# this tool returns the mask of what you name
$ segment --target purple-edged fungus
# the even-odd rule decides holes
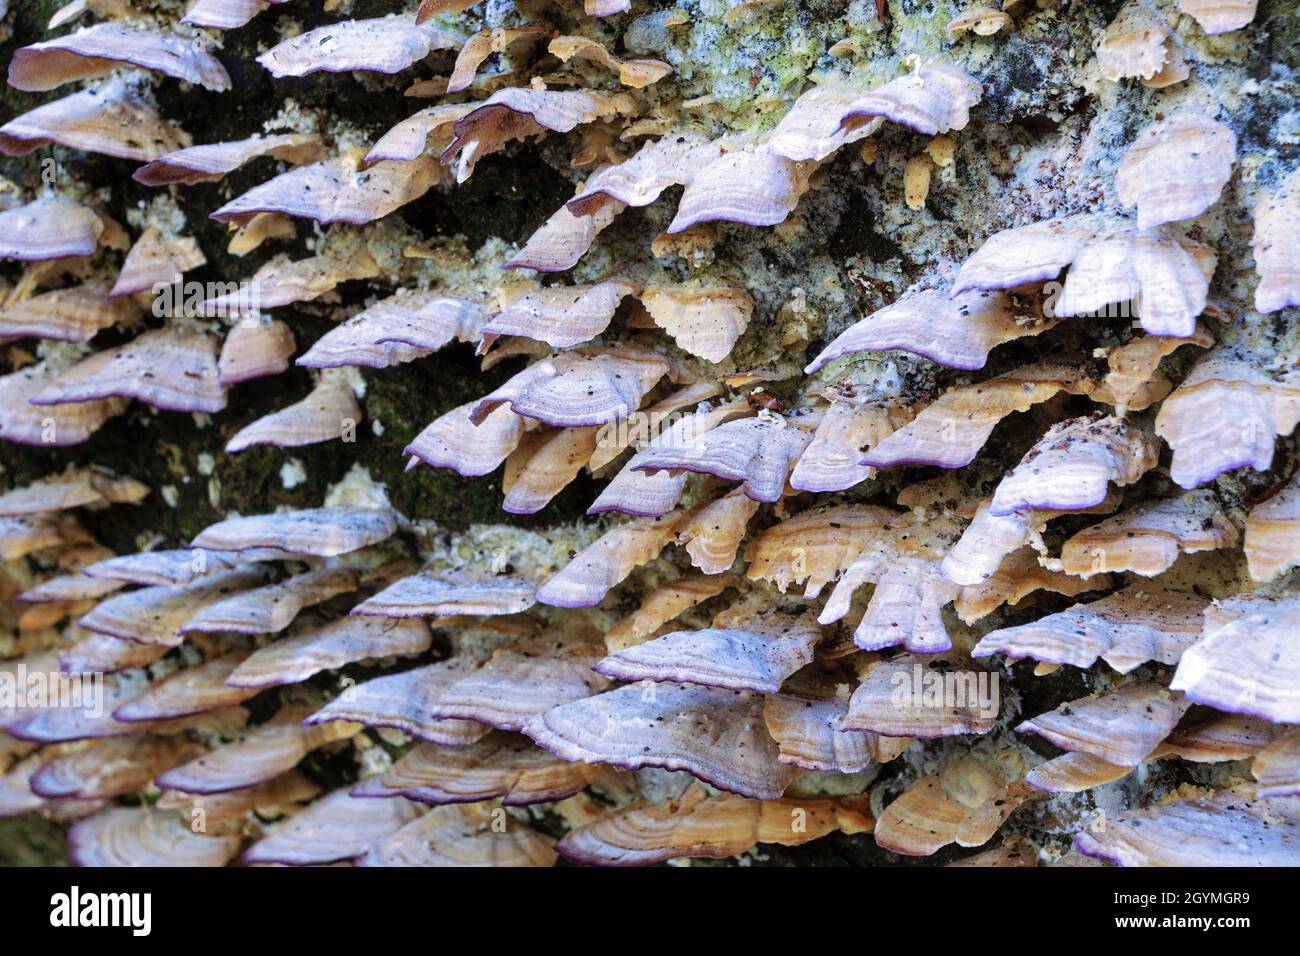
[[[539,228],[504,267],[511,269],[528,269],[540,272],[561,272],[572,268],[591,246],[597,235],[611,224],[618,214],[626,208],[623,203],[611,201],[601,205],[588,215],[577,215],[566,206],[562,206]]]
[[[1205,308],[1209,282],[1218,258],[1212,249],[1165,226],[1145,231],[1092,214],[1082,214],[1005,230],[990,237],[962,266],[955,281],[953,293],[1014,288],[1025,284],[1053,280],[1065,269],[1070,268],[1062,290],[1045,306],[1055,318],[1093,314],[1119,303],[1136,302],[1142,327],[1152,335],[1193,336],[1197,318]]]
[[[192,541],[191,548],[228,552],[262,548],[278,549],[295,555],[329,557],[345,554],[387,539],[397,531],[396,519],[390,512],[376,509],[333,507],[229,518],[205,529]]]
[[[1293,864],[1300,835],[1300,815],[1289,801],[1257,800],[1240,791],[1222,790],[1113,814],[1103,813],[1074,838],[1075,848],[1088,856],[1122,866],[1285,866]]]
[[[192,822],[196,811],[201,811],[208,828],[232,829],[239,828],[245,815],[252,812],[265,819],[278,817],[296,810],[298,805],[314,799],[320,792],[320,787],[298,770],[290,770],[270,780],[252,787],[210,795],[186,793],[178,790],[164,791],[154,805],[159,809],[187,809]]]
[[[1214,339],[1198,325],[1196,333],[1188,337],[1142,335],[1110,350],[1107,356],[1108,371],[1101,383],[1092,393],[1091,398],[1096,402],[1114,405],[1121,412],[1143,410],[1163,399],[1174,389],[1174,383],[1160,369],[1162,360],[1183,346],[1191,344],[1204,349],[1214,345]]]
[[[587,607],[599,604],[612,589],[637,567],[654,559],[673,538],[687,515],[680,510],[660,517],[634,519],[612,527],[592,544],[577,555],[562,569],[545,581],[535,593],[538,603],[559,607]]]
[[[849,774],[861,772],[871,766],[874,758],[887,756],[877,746],[878,739],[873,734],[843,730],[842,722],[848,711],[848,699],[837,695],[835,685],[806,688],[796,678],[780,693],[769,696],[764,701],[763,716],[768,731],[779,746],[779,762],[804,770]]]
[[[624,279],[610,279],[591,285],[553,286],[525,294],[489,320],[481,330],[485,346],[497,336],[508,335],[525,336],[557,348],[567,348],[592,339],[606,329],[623,299],[639,291],[639,285]]]
[[[1028,657],[1043,663],[1090,667],[1100,658],[1120,673],[1127,673],[1148,660],[1175,665],[1186,649],[1200,637],[1202,614],[1209,601],[1190,592],[1175,591],[1144,584],[1135,584],[1090,603],[1077,605],[1027,624],[991,631],[972,649],[972,656],[978,658],[1001,654],[1013,659]]]
[[[1108,26],[1096,48],[1097,62],[1104,77],[1113,82],[1136,77],[1146,86],[1160,88],[1187,79],[1189,71],[1168,25],[1155,10],[1136,0],[1130,0],[1120,8],[1115,18]]]
[[[297,77],[320,71],[336,73],[367,71],[389,74],[401,72],[424,58],[434,49],[458,49],[463,39],[429,23],[417,25],[413,16],[406,14],[391,14],[384,17],[365,20],[347,20],[329,24],[287,39],[258,56],[257,60],[276,78]]]
[[[1292,728],[1287,725],[1273,724],[1256,718],[1204,709],[1208,716],[1193,711],[1157,748],[1151,756],[1156,758],[1174,756],[1186,761],[1209,764],[1251,759]]]
[[[502,480],[503,509],[510,514],[532,514],[541,510],[565,487],[574,480],[596,451],[600,433],[597,427],[527,432],[507,459]]]
[[[1133,772],[1134,766],[1113,764],[1084,751],[1071,751],[1036,766],[1026,776],[1026,782],[1037,790],[1047,793],[1077,793],[1093,789],[1121,779]]]
[[[1224,185],[1229,181],[1236,156],[1236,136],[1228,127],[1195,110],[1178,110],[1167,118],[1145,128],[1124,156],[1116,175],[1116,188],[1121,202],[1126,206],[1137,206],[1139,229],[1145,230],[1166,223],[1194,219],[1216,202]]]
[[[218,361],[219,381],[227,386],[280,373],[289,367],[289,361],[295,349],[293,333],[288,325],[278,320],[262,320],[250,317],[242,319],[234,324],[224,340]]]
[[[931,63],[898,77],[867,93],[820,86],[803,94],[773,132],[769,148],[790,160],[821,162],[843,146],[873,134],[886,119],[928,136],[966,127],[969,120],[969,109],[979,101],[983,92],[982,86],[957,68],[941,63]]]
[[[168,124],[147,99],[117,78],[37,107],[0,126],[0,151],[11,156],[22,156],[53,143],[72,149],[142,162],[148,162],[168,153],[191,145],[189,134]]]
[[[178,646],[184,641],[183,630],[187,622],[206,607],[265,581],[266,572],[259,567],[246,567],[211,573],[183,586],[157,585],[122,593],[105,599],[78,621],[79,626],[89,631],[139,643],[170,648]]]
[[[75,823],[68,834],[73,865],[92,867],[221,867],[237,854],[241,841],[238,835],[211,835],[193,832],[188,817],[178,812],[159,812],[147,807],[114,807]]]
[[[44,261],[93,255],[103,238],[107,238],[105,221],[91,209],[67,198],[48,195],[28,203],[0,211],[0,259],[13,259],[23,261]]]
[[[322,567],[261,587],[235,594],[205,605],[188,619],[182,629],[183,633],[216,633],[269,634],[285,630],[302,609],[327,601],[341,594],[353,592],[358,584],[357,574],[349,569]]]
[[[118,503],[137,503],[150,494],[148,486],[129,478],[116,478],[88,469],[78,469],[35,481],[28,485],[0,494],[0,516],[9,517],[47,513],[81,507],[103,506]]]
[[[357,866],[431,867],[551,867],[556,859],[553,839],[540,833],[508,816],[500,819],[499,812],[484,804],[469,804],[434,808],[385,839],[375,842],[354,860]]]
[[[288,0],[193,0],[181,22],[189,24],[223,30],[236,29],[245,25],[257,15],[272,5],[283,3]]]
[[[65,83],[103,75],[122,65],[150,70],[216,91],[230,89],[230,77],[216,57],[198,48],[192,39],[170,34],[134,29],[112,22],[96,24],[66,35],[17,49],[9,65],[8,80],[10,87],[26,91],[41,91],[53,89]]]
[[[472,616],[494,616],[521,613],[534,605],[536,587],[531,581],[513,574],[497,574],[483,569],[465,568],[447,571],[432,570],[400,579],[382,591],[353,608],[350,614],[386,618]]]
[[[591,670],[604,648],[581,635],[574,639],[545,632],[499,648],[480,665],[462,669],[445,666],[438,671],[438,685],[426,689],[426,713],[436,718],[474,721],[504,730],[519,731],[535,716],[562,704],[587,697],[603,688],[607,680]]]
[[[340,439],[346,440],[355,433],[356,426],[363,416],[352,386],[344,376],[326,372],[306,398],[256,420],[238,431],[226,444],[225,451],[234,454],[256,445],[270,445],[278,447],[295,447]]]
[[[702,223],[731,222],[752,226],[772,226],[783,222],[794,209],[809,186],[816,164],[810,161],[797,162],[775,153],[766,140],[744,137],[722,144],[721,155],[694,170],[685,187],[674,218],[665,231],[671,235],[682,233]]]
[[[352,791],[353,797],[376,798],[401,797],[432,805],[477,802],[498,799],[506,806],[520,806],[564,799],[585,788],[595,776],[597,767],[587,764],[561,761],[522,736],[497,731],[464,748],[446,748],[424,743],[408,752],[384,773],[361,782]]]
[[[745,494],[741,488],[737,488],[688,514],[675,530],[675,539],[687,552],[693,565],[706,574],[720,574],[730,570],[735,562],[740,545],[746,533],[749,521],[758,509],[759,503]]]
[[[94,283],[53,290],[17,301],[0,309],[0,339],[31,337],[48,340],[76,342],[90,341],[101,330],[117,325],[127,325],[139,315],[139,309],[135,303],[127,301],[106,301],[110,291],[104,283]]]
[[[803,595],[806,600],[815,599],[826,585],[838,579],[845,570],[898,514],[880,506],[843,504],[815,507],[777,524],[754,536],[745,554],[748,565],[746,576],[753,580],[764,580],[774,583],[783,594],[791,584],[806,583]]]
[[[726,481],[738,481],[747,496],[759,502],[775,502],[781,497],[792,469],[811,441],[820,420],[820,412],[784,415],[770,413],[725,423],[700,435],[691,444],[665,443],[648,447],[643,456],[638,456],[637,470],[653,473],[660,470],[679,471],[708,474]]]
[[[610,628],[605,636],[606,648],[612,653],[641,643],[661,632],[661,628],[688,610],[720,594],[727,589],[736,586],[738,582],[729,576],[717,576],[694,574],[665,583],[647,594],[636,611]]]
[[[166,644],[148,644],[101,634],[93,633],[65,651],[60,657],[60,668],[64,673],[71,674],[117,673],[121,671],[149,665],[164,656],[170,649]],[[120,582],[107,582],[120,585]]]
[[[380,160],[362,169],[363,152],[355,151],[289,170],[235,198],[212,213],[211,219],[243,226],[260,214],[271,213],[313,220],[323,225],[335,223],[362,225],[380,219],[423,195],[440,180],[443,171],[434,158],[424,157],[407,162]]]
[[[1246,351],[1214,349],[1198,362],[1178,388],[1162,404],[1154,428],[1173,450],[1170,477],[1183,488],[1195,488],[1228,471],[1247,466],[1259,471],[1268,470],[1273,460],[1275,435],[1288,435],[1300,420],[1300,375],[1293,371],[1275,374],[1261,357]]]
[[[256,136],[243,140],[193,146],[167,153],[138,168],[132,175],[135,180],[147,186],[184,185],[219,181],[227,174],[258,158],[267,156],[293,164],[311,162],[318,158],[322,147],[320,138],[314,134],[283,134],[268,136]]]
[[[295,767],[308,753],[331,742],[348,739],[361,730],[360,724],[342,721],[306,726],[297,721],[306,714],[295,709],[277,715],[270,721],[250,730],[238,740],[224,744],[180,766],[176,766],[157,776],[156,785],[166,790],[178,790],[191,794],[209,794],[242,789],[264,783]]]
[[[158,287],[174,284],[183,273],[206,264],[206,258],[194,239],[186,237],[168,237],[156,226],[148,226],[128,253],[115,284],[109,294],[110,298],[157,291]]]
[[[801,613],[797,607],[773,605],[756,592],[716,616],[710,627],[699,630],[679,630],[614,652],[593,666],[597,672],[624,681],[666,681],[775,694],[786,679],[813,660],[813,649],[824,636],[810,609]]]
[[[412,618],[387,619],[382,618],[346,617],[325,625],[307,628],[258,649],[233,672],[226,682],[233,686],[261,688],[300,682],[322,671],[340,669],[347,664],[365,661],[377,661],[392,657],[417,656],[431,647],[431,633],[422,621]]]
[[[202,753],[203,746],[180,737],[157,737],[144,735],[105,740],[69,754],[55,757],[43,764],[30,780],[32,792],[46,798],[63,799],[107,799],[144,788],[159,774]]]
[[[1036,510],[1077,511],[1095,507],[1105,502],[1110,482],[1122,487],[1133,483],[1158,463],[1158,443],[1147,426],[1114,417],[1100,419],[1080,418],[1054,424],[998,486],[988,510],[994,515],[1001,516]]]
[[[508,404],[516,415],[532,418],[552,427],[584,427],[600,425],[626,417],[638,408],[646,394],[673,368],[659,352],[623,346],[609,349],[578,349],[545,359],[529,366],[474,405],[469,418],[474,425],[481,424],[496,407]]]
[[[1287,592],[1284,581],[1217,602],[1206,610],[1201,638],[1184,652],[1170,687],[1184,692],[1190,700],[1227,712],[1254,716],[1278,723],[1300,723],[1300,645],[1293,639],[1300,624],[1300,600]]]
[[[1290,797],[1300,796],[1300,731],[1293,731],[1278,738],[1258,752],[1252,766],[1252,773],[1257,781],[1256,796],[1263,798]]]
[[[564,836],[556,847],[560,854],[573,862],[599,866],[648,866],[676,859],[696,857],[719,858],[738,856],[762,843],[798,846],[838,830],[847,833],[870,833],[874,822],[868,814],[849,800],[783,798],[759,801],[725,793],[710,795],[704,787],[694,784],[676,799],[663,804],[636,805],[610,812]]]
[[[230,687],[225,681],[239,664],[249,655],[246,651],[234,651],[177,672],[150,687],[143,693],[115,708],[112,713],[114,719],[126,723],[167,721],[235,706],[255,695],[257,690]]]
[[[473,85],[477,68],[493,53],[508,53],[513,45],[529,42],[539,42],[551,32],[549,27],[542,25],[526,25],[513,28],[485,28],[468,37],[458,52],[452,72],[447,81],[446,93],[457,93]],[[472,109],[472,105],[463,111],[462,115]]]
[[[935,653],[948,650],[952,646],[940,613],[943,606],[957,597],[959,589],[941,573],[940,560],[956,535],[951,522],[922,517],[920,512],[897,516],[873,538],[865,540],[863,549],[844,572],[818,619],[825,625],[841,619],[849,612],[854,592],[865,583],[875,583],[871,599],[854,635],[854,642],[860,649],[873,650],[901,644],[914,653]]]
[[[1148,577],[1159,575],[1171,567],[1181,554],[1209,551],[1235,547],[1238,537],[1237,528],[1224,513],[1211,492],[1199,491],[1172,498],[1147,501],[1082,530],[1067,540],[1062,547],[1061,567],[1066,573],[1086,578],[1105,572],[1131,572]]]
[[[1055,320],[1033,314],[1020,315],[1014,299],[1004,292],[979,289],[951,297],[934,289],[907,295],[851,326],[828,345],[804,370],[812,375],[836,359],[861,351],[898,350],[920,355],[944,366],[968,370],[983,368],[992,349],[1009,341],[1045,331],[1055,325]]]
[[[697,410],[684,415],[659,430],[657,435],[633,455],[588,509],[588,514],[616,511],[636,517],[654,517],[667,514],[677,506],[683,494],[689,474],[685,471],[665,469],[653,472],[640,471],[640,464],[663,448],[674,449],[697,440],[700,436],[721,424],[752,413],[747,401],[700,405]],[[588,467],[593,471],[597,470],[596,461],[603,451],[607,454],[609,450],[603,448],[608,433],[631,432],[631,428],[613,428],[600,431],[602,437]],[[641,413],[648,433],[653,433],[658,425],[659,411],[664,407],[662,403]],[[692,386],[681,391],[692,391]]]
[[[72,603],[99,599],[123,587],[125,583],[106,579],[93,578],[81,573],[76,573],[49,578],[17,595],[15,600],[21,603],[36,604],[52,603],[57,604]]]
[[[996,726],[999,704],[987,672],[976,669],[959,669],[961,661],[932,657],[923,659],[905,655],[900,660],[877,664],[865,677],[853,693],[842,727],[849,731],[867,731],[887,737],[909,737],[928,739],[965,734],[986,734]]]
[[[344,720],[372,727],[397,729],[420,740],[448,747],[463,747],[481,738],[491,730],[488,725],[469,720],[439,719],[429,717],[429,705],[444,684],[452,682],[467,669],[467,665],[454,659],[377,678],[350,687],[305,722],[312,724]]]
[[[454,123],[475,108],[477,103],[444,104],[419,111],[395,126],[377,140],[365,157],[367,163],[383,160],[398,160],[409,161],[417,159],[428,149],[440,153],[450,142]]]
[[[580,125],[634,113],[638,107],[627,94],[609,94],[587,90],[565,91],[513,87],[499,90],[476,108],[455,122],[453,138],[440,157],[445,164],[456,160],[456,180],[463,183],[472,174],[475,164],[484,156],[500,149],[508,142],[548,131],[566,133]]]
[[[384,800],[361,800],[353,798],[345,788],[327,795],[271,829],[268,834],[244,852],[241,859],[246,864],[275,863],[290,865],[308,865],[329,863],[353,858],[362,854],[371,846],[387,838],[421,815],[423,808],[418,804],[399,798]]]
[[[169,326],[145,332],[126,344],[95,354],[57,376],[54,381],[30,399],[31,405],[54,406],[116,398],[135,399],[165,411],[210,413],[219,411],[226,406],[226,391],[219,381],[216,341],[204,332],[181,326]]]
[[[344,282],[375,277],[380,274],[380,267],[363,249],[350,255],[332,254],[314,256],[304,259],[291,261],[283,257],[276,257],[258,269],[252,278],[233,291],[220,293],[201,303],[205,314],[227,314],[242,318],[255,309],[268,309],[319,298]]]
[[[211,553],[196,549],[180,549],[144,552],[104,559],[88,566],[83,571],[87,576],[132,584],[181,587],[205,575],[235,568],[244,559],[251,561],[264,557],[270,559],[279,555],[269,553],[264,556],[253,554],[246,555]]]
[[[403,449],[404,454],[412,456],[412,465],[418,461],[433,467],[448,467],[465,476],[479,476],[489,474],[501,465],[522,440],[525,430],[525,420],[504,404],[495,408],[477,422],[473,419],[480,402],[473,401],[445,413],[429,425]]]
[[[1124,686],[1113,692],[1096,694],[1060,705],[1056,710],[1021,723],[1015,728],[1018,733],[1036,733],[1064,750],[1087,753],[1112,765],[1133,767],[1143,760],[1173,729],[1192,704],[1181,695],[1153,681],[1138,681]]]
[[[1015,605],[1035,591],[1045,590],[1073,598],[1086,591],[1106,589],[1113,582],[1109,574],[1094,575],[1087,579],[1043,567],[1036,551],[1031,547],[1023,547],[1005,557],[991,576],[978,584],[962,587],[953,606],[961,620],[968,624],[982,619],[1004,604]]]
[[[765,728],[761,695],[696,685],[647,683],[624,687],[548,710],[531,720],[524,731],[543,747],[565,760],[610,764],[628,769],[651,767],[685,771],[721,789],[758,799],[774,799],[780,796],[798,774],[794,768],[778,763],[779,749]]]
[[[860,463],[877,469],[909,464],[916,464],[949,468],[962,468],[972,461],[987,441],[998,422],[1014,412],[1023,412],[1063,391],[1087,391],[1091,386],[1075,372],[1062,366],[1030,365],[979,383],[954,388],[920,411],[913,420],[884,438],[863,456]]]
[[[790,487],[802,491],[823,492],[844,490],[875,476],[876,470],[860,463],[864,453],[869,451],[912,418],[912,410],[908,405],[895,401],[860,401],[852,397],[836,397],[825,411],[811,442],[800,457],[789,479]]]
[[[430,354],[453,341],[472,343],[479,341],[483,326],[493,315],[487,305],[435,292],[403,289],[359,313],[318,339],[296,364],[313,368],[324,368],[355,365],[373,368],[383,368]]]
[[[1035,794],[1020,778],[1024,771],[1022,755],[1012,748],[992,754],[973,752],[945,766],[941,771],[916,781],[904,793],[885,808],[876,820],[875,837],[877,845],[892,852],[913,856],[927,856],[952,843],[968,847],[980,846],[990,840],[1009,816]]]

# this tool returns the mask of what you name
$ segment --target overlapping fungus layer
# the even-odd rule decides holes
[[[1300,490],[1292,433],[1300,419],[1300,170],[1280,123],[1297,70],[1249,1],[1133,0],[1116,5],[1011,2],[916,19],[910,4],[851,5],[846,18],[767,4],[557,3],[545,9],[426,0],[350,19],[263,1],[192,0],[182,18],[167,4],[71,3],[46,24],[16,12],[8,85],[41,96],[0,126],[10,179],[0,181],[0,434],[8,461],[0,509],[0,677],[21,690],[0,706],[0,815],[39,814],[65,824],[76,864],[458,866],[644,865],[697,858],[810,859],[799,847],[822,839],[875,864],[902,854],[975,865],[1296,865],[1300,850]],[[461,507],[464,488],[491,489],[494,517]]]

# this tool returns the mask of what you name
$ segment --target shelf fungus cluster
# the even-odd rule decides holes
[[[51,826],[78,865],[626,866],[711,861],[963,865],[1295,865],[1300,863],[1300,172],[1292,106],[1300,76],[1293,10],[1246,0],[861,5],[582,3],[283,4],[278,0],[134,2],[4,6],[7,109],[0,130],[0,816]]]

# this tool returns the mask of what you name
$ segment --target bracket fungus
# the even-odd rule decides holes
[[[1060,566],[1065,573],[1085,578],[1104,572],[1131,572],[1147,577],[1157,576],[1172,567],[1179,555],[1234,547],[1239,532],[1212,496],[1204,491],[1171,498],[1148,501],[1082,530],[1067,540],[1062,547]]]
[[[1300,860],[1300,498],[1295,429],[1300,420],[1300,218],[1289,6],[1242,0],[823,5],[737,0],[640,9],[624,1],[423,0],[404,11],[352,0],[0,3],[12,107],[0,130],[0,612],[0,817],[0,863],[67,844],[79,865],[631,866],[813,864],[1011,866],[1293,864]],[[26,674],[52,693],[70,681],[97,693],[42,702],[4,694]]]
[[[1176,665],[1185,650],[1200,637],[1203,611],[1209,602],[1191,593],[1156,588],[1136,583],[1090,603],[1081,603],[1027,624],[991,631],[972,649],[972,656],[978,658],[1001,654],[1014,659],[1029,657],[1044,663],[1090,667],[1100,658],[1120,673],[1128,673],[1147,660]]]
[[[611,812],[567,834],[556,846],[557,853],[574,862],[602,866],[646,866],[686,857],[726,857],[741,854],[762,842],[796,846],[837,829],[849,833],[870,832],[872,823],[870,816],[846,803],[833,800],[808,800],[792,799],[754,800],[726,793],[712,795],[696,784],[675,800],[663,805],[637,806]]]
[[[1294,857],[1294,844],[1300,836],[1300,820],[1294,807],[1253,799],[1248,794],[1224,790],[1104,816],[1075,837],[1075,846],[1081,853],[1121,866],[1283,866]]]
[[[371,71],[381,73],[398,73],[422,59],[435,49],[457,49],[463,40],[429,23],[417,25],[411,15],[391,14],[377,19],[343,21],[305,32],[283,41],[256,58],[275,77],[297,77],[320,71],[334,72]]]
[[[587,764],[563,762],[533,744],[527,738],[501,732],[494,732],[462,748],[447,748],[423,743],[407,753],[383,774],[366,779],[351,791],[357,798],[383,798],[400,797],[436,806],[499,799],[506,806],[520,806],[561,800],[583,789],[595,777],[596,767]]]
[[[0,151],[11,156],[21,156],[53,143],[72,149],[142,162],[148,162],[190,145],[190,135],[167,122],[148,99],[120,79],[114,79],[97,88],[92,87],[40,106],[11,120],[0,127]]]
[[[133,29],[123,25],[109,22],[97,24],[54,39],[20,48],[9,63],[8,82],[12,88],[28,91],[51,90],[65,83],[99,76],[111,72],[117,65],[127,65],[161,73],[215,91],[228,90],[232,81],[217,57],[198,48],[194,42],[180,36]]]
[[[269,157],[296,164],[312,161],[321,149],[320,137],[310,134],[281,134],[270,136],[256,136],[243,140],[186,147],[155,158],[132,173],[135,180],[147,186],[161,186],[177,184],[192,185],[197,183],[219,181],[227,174],[258,158]]]
[[[622,681],[666,681],[774,694],[788,677],[813,660],[813,651],[824,635],[812,616],[792,608],[771,608],[749,600],[720,613],[709,628],[674,632],[616,651],[594,665],[594,671]]]
[[[1191,111],[1181,111],[1143,130],[1125,155],[1116,174],[1116,187],[1121,203],[1138,208],[1138,228],[1145,230],[1167,223],[1195,218],[1216,202],[1223,187],[1230,178],[1236,154],[1236,136],[1229,128],[1205,115]]]
[[[774,799],[780,796],[798,773],[778,761],[778,747],[769,735],[762,717],[762,697],[751,692],[682,684],[649,682],[645,685],[633,684],[547,710],[531,720],[524,728],[526,735],[562,759],[611,764],[629,769],[652,767],[685,771],[721,789],[756,799]]]
[[[1300,668],[1300,657],[1293,639],[1299,618],[1295,600],[1278,583],[1219,602],[1206,611],[1201,637],[1184,652],[1170,687],[1184,692],[1190,700],[1228,712],[1244,714],[1275,722],[1300,722],[1300,697],[1293,677]]]
[[[1273,460],[1275,436],[1291,433],[1300,419],[1300,374],[1292,370],[1275,374],[1264,366],[1258,355],[1238,350],[1221,351],[1216,348],[1197,362],[1180,386],[1163,402],[1155,421],[1155,430],[1174,451],[1169,475],[1183,488],[1196,488],[1229,471],[1246,466],[1263,472]]]
[[[971,370],[983,368],[993,348],[1012,340],[1044,331],[1053,324],[1052,320],[1018,316],[1009,296],[1005,293],[980,290],[947,296],[933,289],[908,295],[845,330],[805,368],[810,375],[837,359],[860,351],[901,350],[925,357],[943,366]]]

